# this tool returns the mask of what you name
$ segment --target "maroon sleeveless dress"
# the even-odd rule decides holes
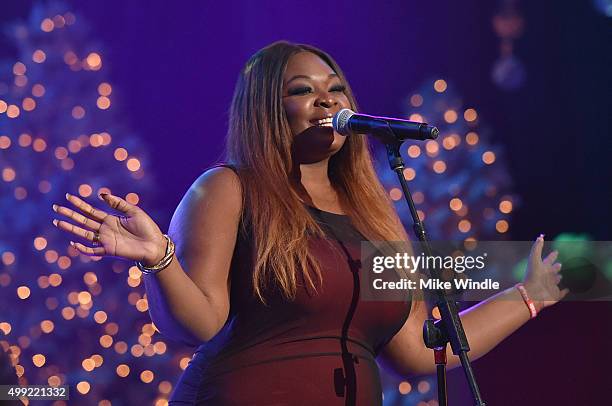
[[[310,239],[309,246],[321,265],[323,282],[317,294],[310,293],[303,287],[299,287],[295,301],[287,301],[279,294],[273,295],[266,306],[253,296],[252,282],[253,256],[252,240],[248,231],[239,232],[230,274],[231,282],[230,313],[225,326],[213,339],[198,348],[176,386],[170,400],[170,405],[273,405],[277,406],[378,405],[382,404],[382,391],[378,366],[375,359],[381,350],[403,325],[410,310],[410,302],[359,301],[360,242],[365,239],[353,226],[348,216],[333,214],[309,207],[310,212],[326,233],[327,239]]]

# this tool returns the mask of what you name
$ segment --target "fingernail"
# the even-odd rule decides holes
[[[66,199],[69,199],[70,195],[71,194],[67,193],[65,195]]]
[[[53,220],[53,225],[56,226],[58,225],[58,220],[56,219]]]
[[[72,241],[69,242],[71,246],[74,246],[74,242]]]
[[[57,207],[59,207],[55,204],[53,204],[52,207],[53,211],[57,212]]]
[[[541,233],[538,238],[540,239],[544,239],[545,234]]]

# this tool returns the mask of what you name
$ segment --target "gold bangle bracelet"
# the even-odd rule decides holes
[[[174,256],[175,250],[175,245],[168,235],[164,234],[163,236],[167,241],[166,253],[162,259],[156,264],[150,267],[145,266],[141,262],[137,261],[135,262],[137,267],[140,269],[143,274],[155,274],[168,267],[172,261]]]

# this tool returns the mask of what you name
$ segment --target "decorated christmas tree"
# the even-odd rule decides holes
[[[401,152],[405,161],[404,177],[408,180],[420,218],[424,221],[431,240],[462,240],[470,238],[481,240],[503,240],[509,230],[509,216],[519,199],[511,193],[512,182],[504,161],[503,149],[487,141],[489,130],[481,124],[481,119],[475,109],[463,106],[459,97],[445,80],[439,79],[425,84],[406,101],[406,117],[411,120],[428,122],[438,127],[441,132],[437,140],[406,142]],[[408,229],[412,222],[395,173],[389,170],[385,149],[379,149],[377,160],[379,164],[378,172]]]
[[[146,201],[154,201],[153,180],[147,172],[147,146],[128,128],[116,90],[110,82],[102,45],[93,40],[85,21],[60,2],[38,2],[33,8],[28,20],[9,25],[4,34],[10,37],[18,53],[15,58],[0,62],[0,209],[0,344],[21,384],[70,385],[70,404],[129,405],[139,402],[165,404],[173,383],[187,363],[187,349],[179,347],[171,351],[150,320],[139,270],[129,262],[111,258],[92,258],[80,254],[68,244],[70,237],[51,224],[55,214],[50,208],[53,203],[69,206],[64,197],[66,192],[77,195],[99,207],[105,206],[96,196],[109,191],[147,209]]]

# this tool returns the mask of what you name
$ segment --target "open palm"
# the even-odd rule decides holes
[[[568,289],[560,290],[558,285],[561,279],[560,271],[561,267],[561,263],[555,262],[558,256],[558,252],[554,251],[549,254],[542,260],[542,253],[545,239],[541,236],[537,238],[532,247],[528,262],[528,266],[524,284],[532,299],[540,310],[556,303],[562,299],[569,293]]]
[[[118,216],[110,214],[103,210],[94,207],[77,196],[66,194],[66,198],[77,210],[53,204],[53,210],[71,221],[54,219],[53,224],[59,228],[83,239],[89,242],[92,246],[77,242],[70,242],[79,252],[91,256],[112,256],[149,263],[155,263],[156,259],[163,257],[165,242],[161,231],[155,222],[140,208],[129,203],[117,196],[106,194],[101,195],[105,203],[122,214]]]

